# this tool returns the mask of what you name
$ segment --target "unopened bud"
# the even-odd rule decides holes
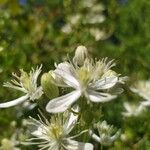
[[[51,74],[51,72],[47,73],[44,73],[41,78],[41,84],[44,92],[47,97],[51,99],[57,97],[59,95],[59,91],[58,87],[53,83],[55,83],[54,79]]]
[[[78,46],[75,51],[75,55],[73,59],[74,63],[78,65],[83,65],[84,62],[88,55],[88,52],[86,47],[84,46]]]

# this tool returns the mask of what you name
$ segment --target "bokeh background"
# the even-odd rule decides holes
[[[27,71],[30,71],[31,67],[43,64],[43,72],[46,72],[54,68],[54,63],[66,59],[67,55],[72,56],[76,47],[80,45],[86,46],[93,57],[100,58],[107,57],[111,59],[115,59],[116,65],[115,69],[124,76],[129,76],[129,80],[124,87],[124,93],[119,96],[116,100],[104,105],[103,110],[103,115],[102,119],[106,119],[111,124],[121,129],[126,138],[123,140],[119,139],[112,145],[108,147],[104,147],[104,149],[115,150],[150,150],[150,112],[148,109],[142,116],[130,118],[124,118],[121,113],[124,111],[123,104],[126,101],[138,103],[141,99],[140,97],[130,92],[129,87],[135,81],[150,78],[150,0],[66,0],[0,0],[0,86],[0,101],[3,102],[17,97],[21,94],[16,91],[3,87],[3,82],[10,81],[11,73],[14,72],[18,73],[19,69],[22,68]],[[30,115],[34,114],[36,110],[29,111],[23,110],[24,113],[18,113],[19,107],[4,109],[0,110],[0,140],[5,137],[9,137],[13,131],[11,124],[15,119],[19,127],[22,118],[26,118]]]

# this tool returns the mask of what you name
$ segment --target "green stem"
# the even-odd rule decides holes
[[[103,150],[103,145],[101,143],[101,146],[100,150]]]

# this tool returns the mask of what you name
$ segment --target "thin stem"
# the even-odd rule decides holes
[[[101,146],[100,150],[103,150],[103,145],[101,143]]]

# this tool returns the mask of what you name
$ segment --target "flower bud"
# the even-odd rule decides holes
[[[41,78],[41,84],[44,92],[47,97],[51,99],[56,97],[59,96],[59,91],[58,87],[53,83],[55,83],[54,79],[51,74],[51,72],[47,73],[44,73]]]
[[[73,59],[73,62],[78,65],[83,65],[84,62],[88,55],[88,52],[86,47],[84,46],[78,46],[75,51],[75,55]]]

